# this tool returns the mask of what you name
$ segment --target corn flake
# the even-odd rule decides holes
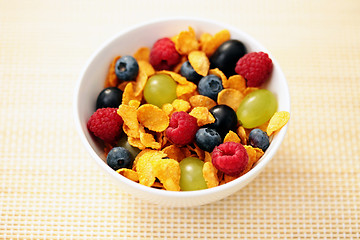
[[[142,94],[140,94],[136,95],[134,90],[135,90],[134,82],[131,82],[127,84],[123,92],[122,100],[122,104],[127,105],[131,100],[135,100],[140,101],[142,100]]]
[[[217,105],[215,101],[212,99],[206,96],[202,95],[195,95],[191,97],[190,96],[189,102],[190,100],[190,103],[193,108],[198,107],[205,107],[209,110],[213,107]]]
[[[230,130],[226,135],[224,138],[223,142],[225,143],[226,142],[231,142],[240,143],[240,139],[238,135],[234,132]]]
[[[217,174],[217,170],[213,165],[211,162],[205,162],[203,166],[203,176],[207,185],[208,189],[209,188],[215,187],[219,185],[219,180]]]
[[[266,131],[269,136],[283,127],[289,121],[290,117],[290,113],[285,111],[279,111],[281,112],[276,112],[271,118],[267,127]]]
[[[169,118],[165,112],[156,106],[151,104],[144,104],[137,109],[137,118],[140,123],[145,127],[152,131],[159,132],[165,131],[169,124]]]
[[[227,77],[225,75],[220,69],[216,68],[215,69],[211,69],[209,70],[209,74],[212,74],[217,76],[222,80],[222,84],[223,83],[227,81]]]
[[[197,85],[191,82],[187,81],[187,83],[183,84],[181,84],[179,83],[176,88],[176,91],[177,97],[180,97],[186,94],[192,94],[196,91],[197,87]]]
[[[243,126],[239,126],[237,130],[236,131],[236,132],[240,139],[241,140],[241,144],[246,145],[247,143],[247,135],[245,130]]]
[[[189,53],[188,58],[190,64],[198,74],[202,76],[206,76],[209,70],[210,66],[210,62],[208,58],[204,52],[200,51],[193,51]]]
[[[146,147],[139,138],[128,136],[128,141],[129,145],[130,145],[137,148],[141,150],[144,150]],[[139,133],[139,137],[141,134],[142,133]]]
[[[128,132],[128,133],[125,133],[129,136],[135,137],[139,137],[139,133],[135,133],[139,131],[139,123],[137,119],[137,110],[135,107],[127,105],[121,104],[118,109],[117,112],[122,118],[124,122],[123,126],[124,132]],[[130,131],[133,134],[129,134]]]
[[[107,76],[105,82],[105,88],[110,87],[116,87],[118,83],[118,79],[115,72],[115,67],[117,60],[121,58],[121,56],[118,56],[114,58],[110,65]]]
[[[174,111],[174,107],[173,105],[169,103],[165,103],[162,107],[162,109],[167,115],[168,116],[170,117],[171,115]]]
[[[172,104],[173,107],[175,111],[179,112],[180,111],[188,112],[189,111],[191,107],[189,102],[181,99],[175,99]]]
[[[123,168],[116,170],[116,172],[117,172],[123,176],[135,182],[138,182],[139,180],[138,173],[135,171],[131,169]]]
[[[142,47],[140,48],[135,52],[133,56],[138,62],[140,61],[144,61],[149,62],[150,50],[148,47]]]
[[[168,156],[168,157],[175,160],[179,162],[183,159],[185,158],[185,156],[181,149],[175,145],[172,145],[168,146],[161,150]]]
[[[204,126],[202,125],[210,124],[215,122],[215,118],[213,116],[206,107],[194,107],[189,114],[197,119],[197,123],[199,127]]]
[[[206,37],[208,38],[204,41],[204,39],[203,40],[202,46],[201,46],[203,51],[208,55],[206,56],[211,56],[221,44],[230,39],[230,33],[229,31],[225,29],[220,31],[210,38]]]
[[[244,97],[244,95],[239,91],[235,89],[223,89],[223,90],[219,92],[217,100],[218,104],[226,105],[230,107],[235,111],[237,110],[240,104]]]
[[[204,162],[212,162],[212,160],[211,153],[210,153],[206,151],[204,153]]]
[[[149,133],[146,133],[140,132],[140,141],[145,147],[155,149],[161,149],[161,145],[158,141],[157,143],[153,135]]]
[[[226,89],[230,88],[231,89],[235,89],[241,92],[243,92],[245,90],[246,86],[246,82],[245,78],[240,75],[232,75],[226,80],[222,82],[224,88]]]
[[[198,50],[199,46],[199,44],[196,38],[195,32],[193,28],[189,27],[189,31],[183,31],[181,32],[176,36],[172,39],[174,41],[176,50],[182,55],[188,55],[189,53],[193,51]]]
[[[173,159],[168,158],[170,159],[152,159],[151,161],[152,167],[154,174],[160,181],[163,185],[166,190],[175,191],[180,191],[180,176],[181,172],[179,164],[179,162]]]

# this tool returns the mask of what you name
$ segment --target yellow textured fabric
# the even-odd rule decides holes
[[[360,4],[359,0],[311,1],[133,1],[12,1],[0,0],[0,239],[241,239],[360,239],[360,190]],[[235,194],[216,203],[194,208],[165,208],[140,201],[121,191],[111,183],[92,161],[82,145],[75,129],[72,116],[73,89],[79,75],[89,56],[106,40],[124,28],[160,17],[169,17],[179,15],[209,18],[233,25],[252,35],[267,47],[280,64],[287,78],[291,93],[292,108],[291,123],[285,140],[269,166],[249,185]]]

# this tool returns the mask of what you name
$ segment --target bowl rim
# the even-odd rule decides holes
[[[120,181],[125,182],[128,186],[133,187],[141,191],[164,197],[172,197],[183,198],[194,197],[213,194],[219,192],[221,192],[234,187],[242,182],[246,182],[257,176],[266,166],[276,153],[285,137],[290,121],[277,133],[277,144],[272,151],[268,152],[266,158],[263,159],[254,166],[250,171],[228,183],[207,189],[192,191],[169,191],[145,186],[126,178],[109,167],[96,153],[89,143],[82,129],[78,110],[79,106],[79,95],[84,76],[89,66],[92,62],[102,51],[102,50],[122,36],[140,27],[146,27],[150,25],[156,24],[168,21],[177,21],[182,20],[186,21],[201,22],[205,24],[220,26],[232,32],[238,32],[257,45],[261,46],[268,53],[277,69],[285,87],[284,93],[288,102],[286,111],[291,112],[290,110],[291,102],[288,84],[284,74],[280,66],[276,60],[266,48],[258,41],[244,31],[226,23],[209,19],[196,17],[178,16],[172,17],[158,18],[150,21],[139,23],[126,28],[118,32],[100,45],[90,56],[83,67],[78,78],[74,89],[73,112],[73,116],[78,134],[88,153],[99,166],[114,178]]]

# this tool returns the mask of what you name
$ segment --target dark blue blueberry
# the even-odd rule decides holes
[[[217,97],[219,92],[223,89],[222,82],[220,78],[218,76],[210,74],[210,75],[203,77],[199,82],[198,86],[198,90],[200,94],[208,97],[214,100],[215,101],[217,101]]]
[[[215,118],[215,122],[205,126],[215,129],[223,139],[225,136],[230,130],[235,131],[238,123],[238,121],[236,113],[233,109],[226,105],[217,105],[210,109],[209,111],[214,117]]]
[[[228,77],[232,75],[236,74],[235,71],[236,64],[239,59],[246,54],[247,51],[243,43],[237,40],[233,39],[232,39],[225,42],[221,45],[219,47],[210,58],[211,67],[212,69],[217,68],[218,68]]]
[[[197,132],[195,136],[195,141],[198,147],[203,150],[208,152],[212,152],[214,148],[222,143],[222,139],[218,132],[214,129],[208,128],[200,128]]]
[[[187,80],[192,82],[196,84],[198,84],[198,83],[202,77],[201,75],[200,75],[194,70],[189,61],[187,61],[183,63],[180,70],[180,74],[186,78]]]
[[[123,91],[115,87],[110,87],[102,90],[98,96],[96,103],[96,109],[103,108],[108,108],[106,107],[114,108],[118,108],[120,104],[121,106],[122,100]]]
[[[269,146],[270,142],[269,143],[269,138],[266,132],[265,132],[260,129],[254,129],[250,132],[249,137],[249,141],[251,146],[257,148],[259,148],[263,150],[264,153]]]
[[[125,81],[129,81],[134,80],[137,76],[139,71],[139,67],[137,62],[135,58],[131,56],[124,56],[117,60],[117,61],[115,65],[115,72],[118,79]]]
[[[121,168],[131,168],[132,166],[133,159],[129,151],[126,149],[122,147],[115,147],[111,149],[107,156],[107,164],[115,171]]]

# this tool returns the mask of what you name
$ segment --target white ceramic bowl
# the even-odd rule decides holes
[[[178,33],[183,30],[187,30],[188,26],[192,26],[199,37],[201,33],[206,32],[213,34],[224,29],[228,29],[231,34],[231,38],[241,40],[245,45],[248,52],[257,51],[262,51],[268,53],[274,64],[273,72],[271,78],[266,87],[276,95],[278,102],[278,110],[290,111],[290,98],[287,83],[283,73],[275,59],[268,50],[263,47],[260,43],[244,32],[231,26],[217,22],[203,19],[185,17],[181,18],[162,19],[138,25],[119,32],[111,39],[105,43],[91,56],[81,74],[75,90],[74,103],[74,115],[77,129],[81,139],[87,151],[99,166],[101,171],[105,172],[114,182],[118,186],[124,191],[149,202],[167,206],[184,207],[197,206],[210,203],[224,198],[238,191],[254,179],[264,168],[275,154],[284,138],[287,128],[287,124],[282,130],[276,134],[264,155],[253,168],[249,172],[235,180],[226,184],[213,188],[204,190],[183,192],[175,192],[156,189],[144,186],[127,179],[110,168],[100,156],[103,156],[103,150],[100,146],[89,133],[86,126],[87,121],[93,112],[98,93],[103,89],[105,79],[109,65],[115,56],[120,55],[132,55],[139,47],[144,46],[151,47],[156,40],[163,37],[170,37]]]

